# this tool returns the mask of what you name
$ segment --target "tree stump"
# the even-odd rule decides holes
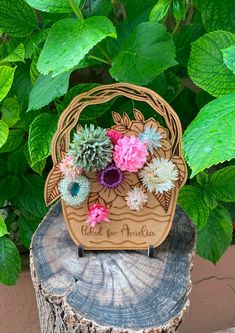
[[[178,206],[172,229],[166,240],[155,251],[153,258],[148,258],[146,251],[138,251],[86,252],[83,258],[78,258],[78,248],[70,238],[64,221],[60,203],[57,203],[50,211],[38,228],[33,238],[31,246],[31,272],[37,300],[41,329],[41,333],[89,332],[98,333],[137,332],[176,332],[189,306],[189,296],[191,288],[190,273],[194,248],[194,228],[191,222]]]

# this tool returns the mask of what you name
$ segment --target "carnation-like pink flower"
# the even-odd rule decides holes
[[[106,134],[110,139],[113,145],[115,145],[119,139],[123,137],[123,135],[119,132],[115,130],[111,129],[110,129],[106,131]]]
[[[89,208],[88,213],[88,217],[86,222],[92,227],[95,227],[96,224],[102,222],[110,222],[110,221],[107,216],[107,215],[109,211],[106,207],[99,204],[94,204]]]
[[[74,160],[74,156],[72,155],[66,155],[64,159],[61,162],[59,166],[61,171],[65,177],[69,177],[73,179],[77,178],[82,172],[82,169],[75,166]]]
[[[133,136],[129,137],[125,136],[123,138],[119,139],[116,145],[115,145],[113,157],[116,165],[120,170],[125,171],[132,172],[136,172],[143,167],[143,166],[146,161],[148,153],[147,149],[147,145],[145,142],[141,142],[140,140]]]

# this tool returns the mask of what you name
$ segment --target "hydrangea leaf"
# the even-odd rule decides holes
[[[2,237],[7,234],[8,234],[8,231],[6,225],[2,216],[0,214],[0,237]]]
[[[232,94],[215,99],[204,106],[186,130],[183,137],[183,147],[186,159],[192,171],[192,177],[201,171],[212,166],[212,165],[229,160],[235,157],[235,94]]]
[[[185,185],[179,192],[178,203],[185,211],[188,215],[193,221],[199,230],[204,227],[206,223],[209,216],[210,211],[208,207],[203,199],[202,194],[199,188],[192,186],[189,185]]]
[[[26,248],[29,248],[30,246],[31,239],[33,234],[37,228],[39,222],[40,221],[27,218],[21,215],[19,221],[19,236],[21,241]]]
[[[38,63],[38,68],[41,73],[45,75],[52,73],[53,76],[66,72],[75,67],[95,45],[108,36],[116,38],[116,32],[114,26],[108,18],[100,16],[95,17],[91,17],[84,20],[80,20],[71,18],[58,21],[52,26],[47,38],[43,49],[40,55]]]
[[[52,138],[56,130],[57,122],[58,119],[56,115],[43,113],[36,117],[35,119],[31,124],[29,130],[29,135],[28,144],[30,157],[33,165],[38,162],[44,159],[50,155],[50,147]]]
[[[6,142],[8,137],[9,131],[8,125],[2,120],[0,120],[0,147],[2,147]]]
[[[156,4],[152,9],[149,16],[149,21],[154,22],[161,22],[165,19],[167,15],[172,2],[172,0],[159,0]]]
[[[70,5],[68,0],[26,0],[27,3],[32,7],[38,10],[53,13],[68,13],[72,12],[72,9]],[[80,5],[81,1],[82,0],[74,0],[75,4],[78,6]]]
[[[70,70],[69,72],[63,73],[54,77],[51,76],[51,74],[47,75],[40,75],[36,81],[34,86],[30,93],[28,111],[31,110],[39,109],[48,104],[52,101],[57,97],[59,97],[63,95],[67,92],[69,85],[69,79],[71,72]]]
[[[223,58],[224,62],[229,69],[235,74],[235,44],[227,48],[222,50],[223,54]]]
[[[17,37],[22,37],[27,35],[37,28],[36,16],[34,10],[23,0],[0,0],[0,29],[4,32],[12,36]]]
[[[2,64],[10,62],[20,62],[24,61],[25,53],[25,49],[23,44],[21,42],[14,50],[12,53],[0,61],[0,64]]]
[[[6,237],[1,237],[0,240],[0,282],[7,285],[13,285],[17,282],[16,281],[19,276],[21,269],[21,263],[20,256],[18,250],[15,245],[11,240]]]
[[[10,130],[9,131],[9,136],[8,134],[7,140],[4,145],[0,148],[0,153],[3,153],[10,152],[16,149],[22,144],[24,135],[24,131],[20,129],[12,129]]]
[[[227,202],[235,202],[235,166],[233,165],[224,168],[214,173],[212,177],[212,182],[213,190],[215,193],[217,198],[220,200]]]
[[[8,93],[11,87],[13,82],[14,74],[16,67],[14,68],[7,66],[0,66],[0,101],[2,101]]]
[[[228,211],[222,206],[218,205],[216,208],[211,211],[207,222],[203,228],[197,232],[197,237],[196,250],[197,254],[203,258],[212,261],[215,265],[229,246],[231,242],[232,238],[232,223],[230,215]]]
[[[145,22],[138,25],[124,43],[119,54],[113,58],[110,73],[117,81],[129,82],[129,83],[146,85],[152,81],[158,75],[168,68],[177,64],[175,60],[175,47],[171,37],[164,26],[156,22]]]
[[[18,175],[22,175],[25,171],[27,168],[28,164],[24,154],[24,148],[22,147],[12,153],[8,158],[7,167],[8,165],[8,171],[13,174]]]
[[[224,63],[222,49],[229,47],[235,43],[235,34],[225,31],[214,31],[203,36],[193,43],[188,66],[189,75],[196,85],[203,89],[215,97],[223,95],[230,94],[235,92],[235,76],[232,72]]]
[[[203,23],[207,31],[223,30],[227,30],[235,33],[234,7],[235,9],[235,0],[224,1],[218,0],[197,0]]]
[[[5,177],[0,179],[0,200],[10,200],[12,199],[20,192],[21,188],[21,183],[20,178],[14,175],[9,175]]]
[[[41,218],[46,215],[47,211],[48,211],[45,205],[44,200],[43,194],[44,188],[44,182],[43,178],[38,175],[33,174],[35,175],[27,175],[24,177],[23,186],[20,198],[19,199],[19,206],[22,211],[26,211],[27,212],[32,216],[32,212],[35,219],[37,218]]]
[[[3,101],[1,110],[2,114],[2,120],[4,120],[6,124],[10,127],[14,126],[19,119],[19,115],[21,111],[21,108],[16,98],[14,97],[10,98],[8,98]]]

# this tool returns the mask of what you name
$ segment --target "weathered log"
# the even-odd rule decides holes
[[[178,206],[172,229],[166,240],[159,247],[155,249],[154,258],[149,258],[145,251],[86,252],[83,258],[78,258],[78,249],[71,239],[66,228],[64,221],[60,203],[57,203],[50,211],[37,230],[33,238],[31,246],[31,272],[37,300],[41,329],[41,333],[76,332],[144,332],[176,332],[189,306],[189,296],[191,288],[190,272],[192,265],[192,257],[194,249],[194,226]]]

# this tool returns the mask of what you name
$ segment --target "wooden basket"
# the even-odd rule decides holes
[[[79,129],[79,118],[81,113],[87,106],[105,103],[116,97],[121,96],[146,103],[163,118],[167,128],[162,127],[153,117],[145,120],[142,112],[136,109],[133,110],[134,117],[132,121],[125,112],[122,116],[115,112],[111,112],[115,124],[112,128],[128,136],[137,136],[147,127],[153,127],[162,133],[162,146],[149,155],[150,160],[154,157],[161,157],[169,159],[177,166],[179,173],[179,178],[175,183],[175,187],[169,191],[156,195],[148,193],[149,198],[146,206],[141,211],[131,211],[127,205],[125,198],[128,191],[135,186],[141,186],[137,173],[125,173],[125,182],[114,189],[101,189],[97,181],[97,175],[93,173],[86,173],[92,184],[91,192],[87,200],[81,205],[76,207],[67,205],[62,199],[63,214],[71,237],[78,246],[82,245],[84,249],[99,250],[146,249],[150,246],[155,248],[162,243],[170,231],[175,211],[179,188],[184,184],[187,178],[187,169],[182,155],[181,144],[182,134],[181,125],[177,115],[167,102],[151,89],[124,83],[117,83],[97,87],[74,98],[60,117],[57,130],[52,141],[52,151],[53,167],[48,176],[45,187],[45,201],[48,206],[60,197],[58,185],[62,177],[59,165],[69,148],[71,132],[74,128]],[[86,224],[88,207],[94,203],[104,204],[110,208],[109,217],[112,223],[102,223],[92,228]]]

